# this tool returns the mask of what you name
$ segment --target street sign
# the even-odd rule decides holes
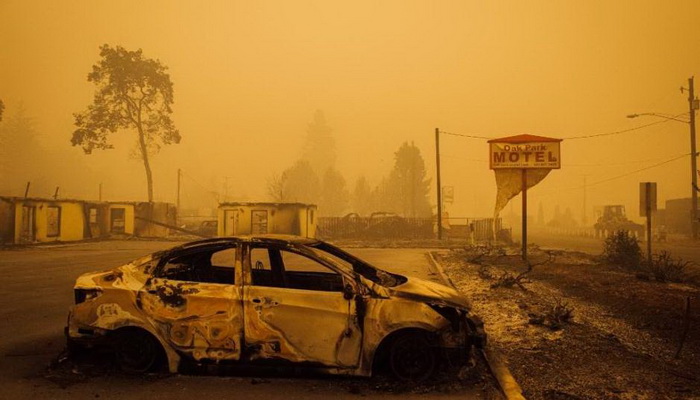
[[[640,217],[647,217],[647,210],[653,212],[657,210],[657,182],[640,182]]]
[[[442,199],[443,203],[445,203],[452,204],[454,200],[454,187],[452,186],[443,186],[442,189]]]
[[[561,169],[560,145],[561,139],[549,138],[531,135],[520,135],[508,138],[490,140],[490,169],[497,169],[511,168],[524,169],[537,168],[554,169]]]

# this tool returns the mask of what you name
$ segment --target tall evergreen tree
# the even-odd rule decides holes
[[[314,113],[313,122],[308,125],[306,139],[302,154],[302,160],[307,161],[317,176],[323,176],[328,168],[335,168],[336,154],[335,140],[332,134],[332,130],[328,125],[323,111],[318,110]]]
[[[0,126],[0,189],[5,193],[19,194],[22,186],[28,181],[32,181],[33,192],[45,182],[47,171],[38,166],[36,160],[40,159],[45,160],[46,158],[39,139],[34,119],[29,116],[24,107],[20,105],[16,110],[10,113],[4,122]]]
[[[321,184],[316,174],[313,170],[308,162],[303,160],[299,160],[294,165],[283,172],[281,178],[281,201],[290,202],[301,202],[305,203],[318,204],[321,191]]]
[[[346,181],[340,172],[333,168],[328,168],[323,176],[321,187],[321,195],[319,205],[319,214],[323,216],[342,216],[347,208],[349,195],[346,186]]]
[[[372,202],[372,191],[370,186],[365,177],[361,175],[357,180],[355,184],[351,199],[351,205],[352,211],[364,216],[368,215],[374,210]]]
[[[432,213],[432,208],[429,201],[430,179],[426,177],[425,163],[418,148],[412,143],[404,142],[395,154],[395,160],[394,167],[389,176],[386,189],[389,193],[387,208],[406,217],[430,217]]]

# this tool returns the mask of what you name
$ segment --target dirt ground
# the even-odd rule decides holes
[[[436,251],[434,254],[456,286],[472,300],[474,311],[483,318],[491,345],[505,355],[512,372],[528,399],[669,399],[700,398],[700,288],[696,284],[661,283],[650,280],[641,280],[635,274],[601,262],[598,256],[568,251],[552,251],[554,261],[534,267],[523,284],[524,290],[517,285],[491,288],[507,273],[515,276],[526,269],[516,249],[509,249],[502,255],[493,254],[479,257],[473,248]],[[686,300],[689,296],[691,301],[689,329],[679,357],[675,357],[683,331]],[[535,264],[549,258],[543,251],[535,251],[530,260]],[[565,321],[566,310],[571,310],[571,320]]]

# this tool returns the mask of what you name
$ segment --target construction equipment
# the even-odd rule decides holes
[[[605,205],[602,209],[597,211],[598,217],[597,221],[594,225],[596,237],[606,237],[616,231],[627,231],[639,237],[643,236],[643,225],[635,223],[630,220],[626,217],[625,209],[624,205]]]

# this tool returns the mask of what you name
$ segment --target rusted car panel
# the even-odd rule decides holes
[[[265,362],[301,363],[330,373],[370,376],[378,355],[400,332],[424,332],[431,337],[431,347],[467,353],[471,345],[481,343],[483,336],[478,320],[469,314],[469,304],[453,289],[437,284],[381,271],[328,244],[309,239],[267,235],[255,237],[223,238],[194,242],[146,257],[110,271],[82,275],[76,282],[76,304],[71,307],[67,330],[68,341],[91,344],[117,336],[123,328],[140,329],[149,333],[163,350],[170,372],[177,372],[184,363]],[[218,260],[225,252],[228,265],[222,266]]]

